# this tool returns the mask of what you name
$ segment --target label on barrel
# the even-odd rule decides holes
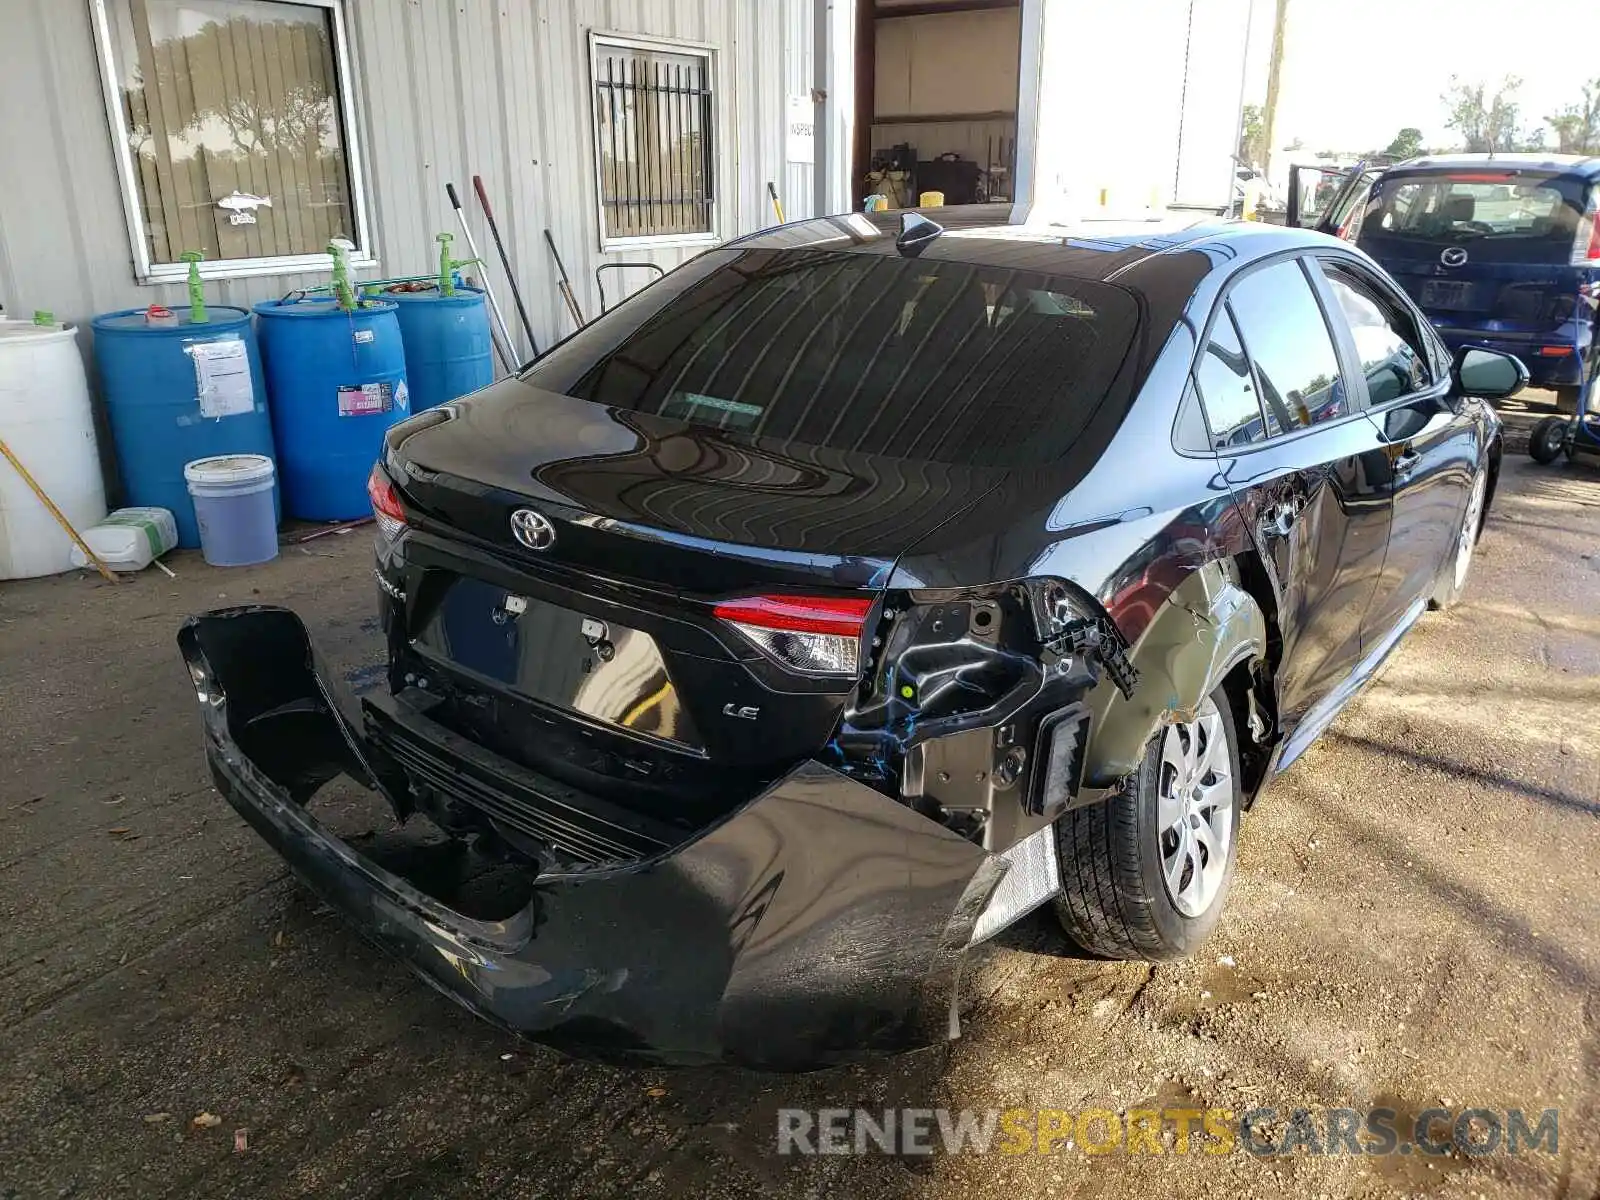
[[[250,366],[244,342],[237,337],[213,341],[189,343],[183,348],[193,361],[196,377],[196,394],[202,417],[216,419],[253,412],[255,407],[255,396]]]
[[[379,414],[390,411],[394,403],[393,385],[385,381],[357,386],[340,387],[337,391],[339,415],[343,417]]]

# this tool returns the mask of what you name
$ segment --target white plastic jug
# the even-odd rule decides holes
[[[111,568],[118,571],[140,571],[175,547],[178,537],[175,517],[168,509],[157,507],[130,507],[114,511],[105,520],[81,533],[86,543]],[[74,566],[84,567],[89,565],[86,557],[78,547],[72,546],[71,557]]]

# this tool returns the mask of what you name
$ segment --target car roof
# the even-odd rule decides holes
[[[1428,155],[1398,163],[1386,169],[1386,173],[1416,173],[1490,167],[1503,167],[1513,170],[1532,170],[1591,178],[1600,177],[1600,157],[1543,152],[1463,153],[1443,155]]]
[[[1134,285],[1130,271],[1144,281],[1161,274],[1162,263],[1184,251],[1213,250],[1215,260],[1234,265],[1292,248],[1349,247],[1323,234],[1253,222],[1212,220],[1185,225],[1144,222],[1085,221],[1071,225],[957,225],[961,218],[952,212],[952,227],[922,250],[919,261],[946,261],[1011,270],[1025,270],[1104,282],[1117,280]],[[817,218],[776,227],[729,242],[728,248],[777,249],[813,249],[865,255],[895,255],[899,212]],[[941,212],[924,211],[919,214],[942,224],[947,219]],[[1184,268],[1193,272],[1192,260]]]

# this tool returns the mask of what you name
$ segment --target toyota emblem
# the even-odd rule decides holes
[[[1468,261],[1468,254],[1466,250],[1457,246],[1452,246],[1444,250],[1440,257],[1441,263],[1447,267],[1460,267]]]
[[[556,529],[550,520],[539,512],[529,509],[519,509],[512,514],[511,525],[514,537],[522,546],[535,551],[545,551],[550,549],[556,541]]]

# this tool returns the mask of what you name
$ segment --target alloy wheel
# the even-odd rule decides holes
[[[1487,470],[1480,470],[1475,478],[1458,544],[1458,550],[1455,566],[1455,588],[1458,592],[1464,584],[1469,571],[1484,507],[1486,492]]]
[[[1167,727],[1163,737],[1158,790],[1158,819],[1162,872],[1170,900],[1179,912],[1191,918],[1203,915],[1215,899],[1226,876],[1231,839],[1234,835],[1234,787],[1231,752],[1216,703],[1209,696],[1201,705],[1193,722],[1177,722]]]

